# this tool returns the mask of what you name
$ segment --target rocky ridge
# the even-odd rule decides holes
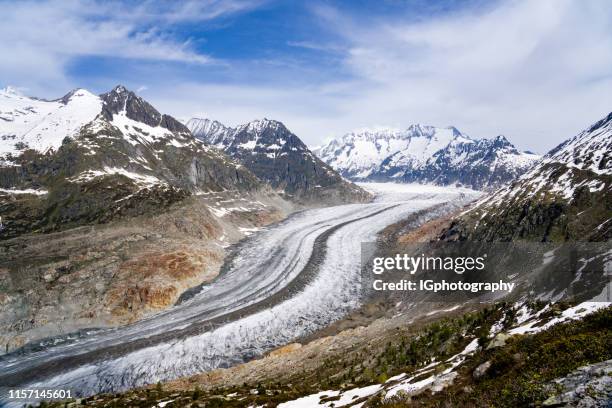
[[[3,164],[0,168],[0,213],[3,217],[4,229],[0,236],[7,238],[28,232],[49,232],[86,224],[107,222],[118,217],[138,215],[158,211],[189,196],[212,191],[231,190],[254,192],[267,188],[252,173],[216,150],[205,145],[193,137],[185,126],[171,117],[160,113],[143,99],[122,86],[118,86],[110,92],[96,96],[84,90],[76,90],[57,101],[43,101],[7,93],[2,94],[4,121],[0,148]],[[13,109],[9,111],[7,107],[12,103]],[[79,112],[77,121],[73,112]]]
[[[612,235],[612,161],[612,114],[609,114],[580,133],[564,142],[544,156],[539,163],[513,183],[480,200],[475,206],[456,220],[445,234],[445,239],[466,239],[492,241],[506,241],[518,239],[559,242],[568,241],[607,241]]]
[[[278,121],[266,119],[253,121],[233,129],[206,119],[192,119],[186,123],[195,136],[206,143],[214,146],[241,163],[261,179],[266,181],[275,189],[294,201],[310,204],[319,202],[330,203],[341,203],[370,200],[370,195],[354,184],[345,180],[329,166],[318,159],[298,137],[286,128],[284,124]]]

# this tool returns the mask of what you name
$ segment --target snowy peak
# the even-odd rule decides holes
[[[186,126],[196,138],[197,138],[208,144],[218,147],[222,147],[224,143],[224,139],[232,134],[236,130],[226,126],[219,121],[202,118],[192,118],[186,122]]]
[[[319,157],[346,177],[359,180],[421,182],[444,184],[460,184],[479,189],[494,187],[520,175],[540,157],[520,152],[502,135],[489,139],[473,140],[453,126],[444,128],[419,124],[415,124],[402,131],[393,129],[367,130],[349,133],[338,139],[331,141],[316,151]]]
[[[60,98],[55,101],[62,103],[66,105],[72,101],[81,98],[96,98],[98,97],[87,90],[82,88],[76,88],[65,95],[61,98]]]
[[[344,176],[359,179],[365,179],[377,172],[384,161],[390,162],[394,165],[408,165],[412,163],[423,163],[436,152],[449,144],[455,139],[460,137],[469,140],[454,127],[445,128],[416,124],[404,130],[400,130],[388,128],[376,130],[363,130],[349,133],[336,140],[332,140],[318,151],[319,157],[338,171]]]
[[[10,165],[27,150],[33,150],[43,154],[57,151],[66,138],[78,138],[83,128],[89,133],[95,133],[94,129],[99,129],[109,125],[116,127],[130,143],[134,143],[135,138],[159,138],[176,144],[186,142],[185,138],[192,139],[189,131],[185,126],[170,116],[161,114],[146,101],[123,86],[119,85],[109,92],[98,96],[85,89],[77,88],[58,99],[50,100],[28,97],[11,88],[6,88],[0,91],[0,163]],[[181,142],[173,139],[175,135],[180,135]],[[147,135],[139,134],[146,131]]]
[[[605,117],[592,125],[581,133],[561,144],[546,155],[544,161],[547,162],[561,162],[569,167],[584,170],[589,170],[597,174],[612,174],[612,112]]]
[[[231,149],[242,149],[263,152],[270,155],[274,152],[310,152],[304,143],[295,135],[287,129],[283,123],[274,120],[265,119],[253,121],[238,127],[233,135],[233,139],[228,146]]]
[[[58,100],[50,101],[27,97],[11,89],[4,89],[0,94],[0,160],[4,162],[10,162],[9,156],[13,157],[28,149],[32,149],[44,153],[57,150],[65,138],[77,135],[82,127],[93,120],[102,110],[102,100],[97,96],[83,89],[76,89]]]
[[[152,127],[160,126],[174,132],[189,133],[189,130],[182,124],[171,116],[163,115],[145,100],[128,89],[121,85],[117,85],[114,89],[107,93],[99,95],[103,102],[103,106],[102,113],[105,119],[112,121],[114,116],[123,114],[128,118],[135,121],[140,122]]]
[[[243,125],[238,128],[238,132],[245,131],[258,136],[267,131],[273,132],[280,131],[284,133],[289,133],[288,129],[285,127],[283,123],[275,120],[271,120],[264,118],[265,119],[251,121]]]
[[[185,123],[193,135],[204,142],[226,151],[243,150],[262,152],[270,155],[276,152],[287,151],[308,151],[306,145],[285,126],[282,122],[265,118],[260,120],[255,120],[233,128],[224,125],[216,120],[193,118]]]
[[[220,149],[229,156],[237,160],[250,170],[258,177],[293,199],[300,201],[314,201],[334,203],[360,201],[370,198],[366,192],[343,179],[331,168],[316,157],[299,138],[288,129],[282,122],[265,118],[249,122],[235,128],[231,128],[213,120],[193,118],[187,122],[187,126],[197,138]]]

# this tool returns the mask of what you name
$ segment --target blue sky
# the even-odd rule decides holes
[[[348,1],[231,0],[116,2],[85,0],[0,2],[0,55],[0,84],[19,87],[28,95],[55,98],[78,86],[100,94],[120,83],[138,92],[161,110],[180,118],[211,117],[232,126],[261,117],[279,119],[311,146],[358,128],[403,127],[416,123],[455,127],[475,138],[504,134],[520,148],[544,152],[612,110],[612,4],[606,0],[568,0],[428,1],[424,0]]]

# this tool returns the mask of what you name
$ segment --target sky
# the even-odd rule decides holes
[[[378,0],[308,0],[93,1],[89,0],[39,1],[0,1],[0,86],[10,85],[33,97],[56,98],[79,86],[100,94],[121,83],[142,96],[161,111],[182,119],[206,117],[234,126],[262,117],[279,120],[312,147],[356,129],[388,127],[401,129],[416,123],[455,127],[475,139],[503,134],[520,149],[544,153],[612,111],[612,2],[605,0]]]

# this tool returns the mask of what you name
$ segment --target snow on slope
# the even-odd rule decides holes
[[[224,141],[235,132],[235,128],[228,127],[215,120],[196,118],[190,118],[185,124],[195,137],[205,142],[218,148],[223,148],[225,144]]]
[[[278,408],[325,408],[344,407],[359,408],[366,404],[366,399],[380,393],[383,400],[390,400],[401,393],[410,396],[418,395],[427,390],[433,393],[441,391],[453,382],[458,375],[457,369],[469,358],[480,350],[478,339],[472,339],[461,352],[443,361],[434,360],[426,366],[410,372],[402,373],[388,379],[385,383],[343,390],[327,390],[312,394],[279,404]],[[531,334],[546,330],[557,324],[573,320],[579,320],[596,311],[610,306],[610,302],[583,302],[577,306],[564,310],[561,316],[544,323],[538,319],[539,315],[551,307],[548,304],[541,310],[533,314],[528,312],[526,305],[515,304],[515,310],[527,312],[526,318],[519,315],[518,326],[506,332],[506,335]],[[520,319],[528,319],[528,323],[521,325]],[[495,335],[491,327],[492,337]],[[504,318],[499,324],[503,323]]]
[[[586,170],[589,170],[599,175],[612,174],[612,112],[604,118],[591,126],[579,134],[565,142],[546,155],[544,162],[557,162],[566,164],[568,167]]]
[[[503,135],[492,139],[471,139],[453,127],[441,128],[430,126],[414,125],[403,131],[388,129],[354,132],[332,141],[317,150],[317,155],[323,160],[346,177],[359,180],[433,183],[443,185],[463,185],[479,189],[495,187],[513,179],[522,174],[536,161],[541,158],[536,155],[518,151]]]
[[[579,134],[563,143],[551,151],[535,166],[523,175],[514,183],[499,190],[493,195],[484,198],[476,204],[472,210],[481,209],[487,206],[494,206],[503,205],[516,200],[543,194],[551,193],[564,200],[571,200],[576,190],[581,187],[586,187],[592,192],[597,192],[609,187],[609,182],[604,178],[612,174],[612,112],[608,116],[597,122]],[[578,173],[585,170],[589,171],[592,175],[588,176]]]
[[[99,97],[83,89],[77,89],[68,94],[60,100],[48,101],[27,97],[20,94],[12,88],[7,88],[0,91],[0,156],[5,158],[7,154],[18,155],[23,150],[27,148],[33,149],[42,153],[58,149],[66,136],[72,136],[77,135],[82,126],[90,122],[101,112],[102,102]]]
[[[410,163],[423,163],[437,151],[449,144],[456,137],[461,136],[460,132],[452,127],[446,128],[418,125],[413,125],[405,130],[389,129],[365,130],[349,133],[338,139],[333,140],[319,149],[317,153],[322,160],[329,164],[343,175],[348,177],[365,178],[378,169],[385,159],[395,155],[400,154],[395,160],[398,165]]]

